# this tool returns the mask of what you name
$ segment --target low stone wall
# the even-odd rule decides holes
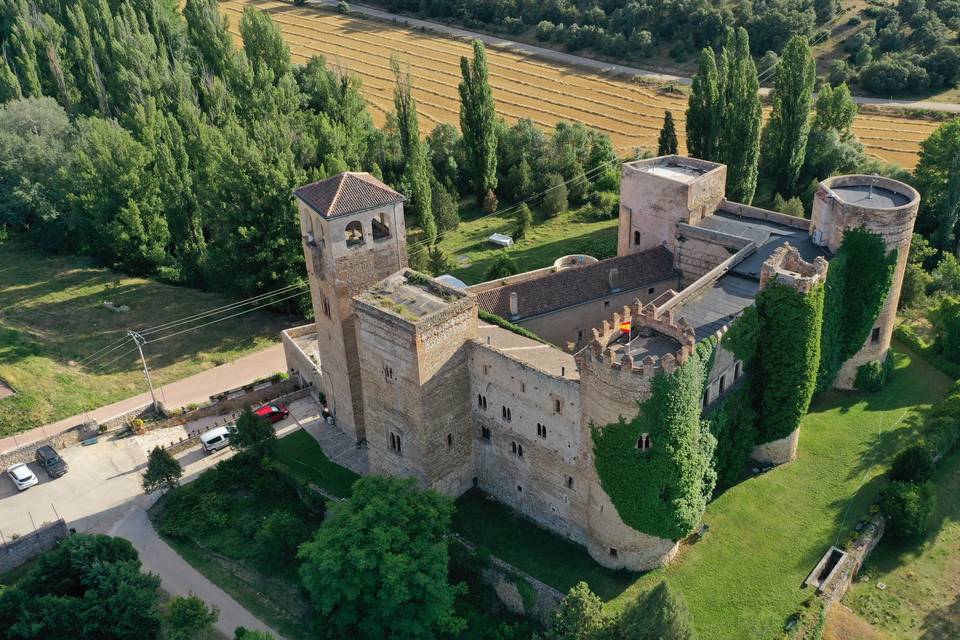
[[[482,575],[483,581],[493,588],[498,598],[508,610],[535,620],[545,626],[550,626],[554,612],[563,598],[564,594],[495,556],[491,556],[490,566],[483,570]],[[455,533],[450,536],[472,552],[477,547]]]
[[[777,465],[784,464],[793,461],[796,457],[799,442],[800,428],[798,427],[786,437],[756,446],[752,449],[751,459],[763,463],[767,463]]]
[[[806,230],[810,229],[811,221],[806,218],[801,218],[752,206],[725,200],[723,200],[719,208],[724,211],[748,218],[761,220],[765,220],[793,228],[797,229]]]
[[[14,540],[8,540],[6,544],[0,546],[0,576],[19,567],[35,556],[54,547],[59,541],[67,537],[68,531],[65,521],[61,519],[55,522],[41,525],[36,532],[22,536]]]
[[[33,462],[36,450],[42,446],[52,446],[58,450],[73,446],[83,440],[98,435],[97,423],[92,421],[77,426],[55,435],[25,445],[0,455],[0,469],[6,469],[15,464]]]
[[[841,600],[849,588],[867,556],[877,546],[883,535],[885,528],[885,523],[882,515],[878,513],[867,523],[845,552],[845,556],[838,564],[826,582],[817,590],[826,601],[828,607]]]
[[[299,386],[295,380],[287,380],[271,383],[263,383],[247,388],[237,389],[227,393],[223,399],[216,400],[207,405],[198,408],[194,410],[181,413],[150,425],[150,429],[162,429],[185,424],[203,418],[222,415],[236,411],[247,405],[255,406],[287,395],[298,390]]]

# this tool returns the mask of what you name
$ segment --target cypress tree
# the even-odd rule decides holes
[[[616,626],[617,637],[630,638],[634,640],[693,640],[697,637],[693,627],[692,616],[684,601],[672,591],[666,581],[661,581],[644,599],[628,610]]]
[[[712,160],[716,157],[718,138],[718,126],[720,106],[719,80],[716,60],[712,49],[706,48],[701,52],[698,70],[692,81],[692,89],[686,113],[687,150],[690,155],[701,159]]]
[[[674,155],[678,153],[678,141],[673,116],[669,110],[665,112],[664,123],[660,132],[658,143],[658,156],[669,155]]]
[[[745,29],[741,27],[728,39],[727,49],[722,57],[726,59],[726,77],[723,84],[722,127],[718,160],[728,166],[727,197],[732,201],[751,204],[757,183],[760,135],[762,120],[762,111],[756,67],[750,54],[749,38]]]
[[[774,187],[775,192],[788,199],[797,194],[797,183],[804,160],[808,135],[810,128],[810,114],[815,77],[815,64],[805,37],[796,35],[787,44],[781,61],[777,68],[775,83],[772,95],[773,111],[763,131],[761,149],[760,172],[766,182]]]
[[[459,92],[461,100],[460,113],[460,124],[472,183],[477,193],[477,202],[482,203],[487,194],[497,188],[497,169],[495,120],[496,116],[492,92],[489,82],[485,48],[481,41],[473,41],[473,63],[465,57],[461,58],[462,81],[459,85]]]
[[[514,232],[514,239],[523,239],[533,224],[533,218],[532,213],[528,205],[524,202],[518,207],[516,214],[516,226]]]
[[[0,58],[0,104],[12,100],[22,97],[20,85],[16,76],[10,68],[5,59]]]
[[[432,209],[431,178],[430,167],[420,135],[415,101],[412,95],[412,82],[409,72],[402,72],[398,60],[393,56],[390,64],[396,78],[394,100],[402,155],[404,159],[404,172],[411,191],[411,207],[418,217],[420,225],[424,233],[424,238],[432,244],[436,238],[437,228]]]
[[[23,95],[29,97],[42,97],[43,93],[41,86],[40,75],[35,50],[34,33],[22,15],[17,19],[9,39],[11,49],[13,53],[14,67],[17,73]]]

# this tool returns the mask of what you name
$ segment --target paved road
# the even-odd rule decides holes
[[[156,389],[157,397],[168,407],[179,407],[189,404],[207,401],[211,395],[229,389],[238,387],[286,368],[282,345],[278,343],[268,348],[251,354],[229,363],[215,367]],[[78,415],[19,434],[0,439],[0,453],[24,446],[69,429],[90,419],[101,422],[151,403],[149,391],[139,395]]]
[[[516,53],[534,56],[543,59],[567,65],[590,69],[597,72],[640,77],[656,82],[673,83],[689,86],[691,78],[593,59],[538,46],[471,31],[454,26],[391,13],[377,8],[350,2],[351,11],[374,18],[400,23],[419,29],[424,29],[459,39],[480,40],[489,46]],[[960,113],[960,104],[915,100],[888,99],[865,96],[853,96],[854,102],[863,105],[874,105],[945,112]],[[308,4],[330,7],[336,7],[338,0],[308,0]],[[760,88],[760,94],[765,95],[770,94],[770,88]]]

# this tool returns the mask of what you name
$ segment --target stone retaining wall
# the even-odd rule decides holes
[[[0,575],[7,573],[17,568],[38,554],[51,549],[61,540],[67,537],[68,531],[65,521],[61,519],[55,522],[43,524],[38,528],[37,532],[22,536],[14,540],[8,540],[6,544],[0,546]]]
[[[826,582],[819,588],[818,592],[826,601],[827,607],[841,600],[849,588],[867,556],[877,546],[883,535],[885,528],[885,524],[883,516],[877,512],[864,527],[859,535],[845,551],[845,555]]]

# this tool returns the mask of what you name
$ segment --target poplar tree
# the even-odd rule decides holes
[[[701,52],[698,70],[692,81],[692,89],[686,113],[687,150],[691,156],[707,160],[713,160],[717,157],[720,111],[719,79],[716,58],[711,48],[706,48]]]
[[[753,198],[757,182],[762,111],[756,67],[751,56],[747,31],[741,27],[728,38],[727,49],[724,53],[726,60],[726,77],[723,84],[722,117],[723,124],[720,139],[719,161],[727,165],[727,197],[732,201],[750,204]]]
[[[467,162],[471,176],[471,181],[477,193],[477,202],[481,203],[489,192],[497,188],[497,161],[496,150],[497,144],[495,126],[496,115],[492,92],[489,82],[485,48],[482,42],[475,40],[473,44],[473,63],[464,56],[460,60],[462,77],[459,87],[460,101],[460,125],[466,151]]]
[[[658,156],[669,155],[674,155],[678,153],[678,141],[673,116],[669,110],[665,112],[663,125],[660,132],[658,143]]]
[[[766,182],[785,199],[789,199],[797,193],[797,183],[804,160],[810,126],[810,114],[815,77],[815,64],[805,37],[796,35],[788,43],[778,67],[772,96],[773,106],[772,114],[763,131],[761,147],[760,172]]]
[[[418,217],[425,239],[431,244],[436,240],[437,228],[432,209],[432,203],[430,167],[420,134],[415,100],[412,95],[412,82],[409,72],[402,72],[398,60],[392,56],[390,63],[396,79],[394,100],[401,150],[404,163],[404,173],[410,189],[411,208]]]
[[[10,100],[18,99],[22,97],[21,89],[18,79],[4,59],[0,58],[0,104],[4,103]]]

